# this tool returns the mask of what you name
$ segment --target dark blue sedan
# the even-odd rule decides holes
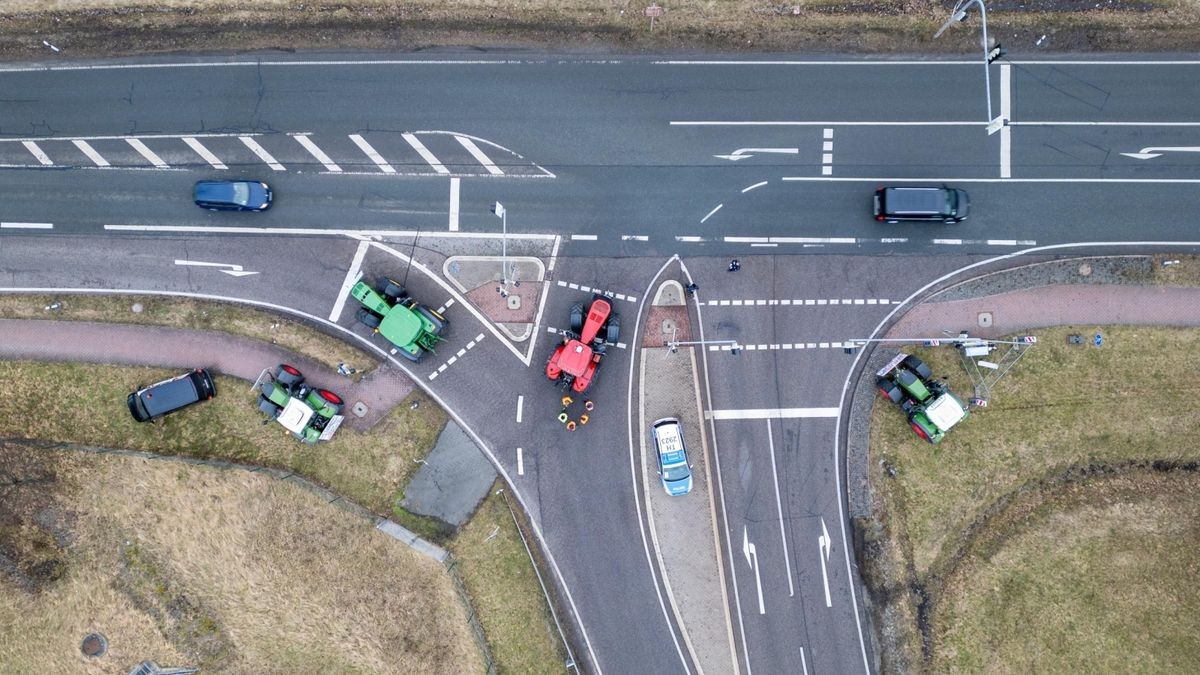
[[[210,210],[255,211],[264,211],[271,206],[273,196],[270,188],[266,183],[257,181],[198,181],[194,188],[194,201],[199,206]]]

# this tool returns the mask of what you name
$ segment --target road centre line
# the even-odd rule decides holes
[[[0,222],[0,229],[53,229],[53,224],[49,223],[17,222]]]
[[[520,446],[517,449],[517,469],[518,475],[524,475],[523,456],[523,450]]]
[[[153,165],[159,168],[167,167],[167,163],[163,160],[139,139],[133,138],[129,138],[125,141]]]
[[[352,134],[348,136],[350,140],[380,168],[385,174],[396,174],[395,170],[360,134]]]
[[[325,166],[328,171],[336,173],[340,173],[342,170],[340,166],[333,162],[331,158],[306,135],[302,134],[289,134],[316,159]]]
[[[457,361],[461,355],[468,351],[481,342],[485,338],[485,333],[480,333],[475,339],[471,341],[456,355],[451,357],[444,363],[439,366],[436,371],[431,373],[428,377],[430,381],[434,380],[440,374]]]
[[[570,237],[572,241],[595,241],[599,238],[597,235],[581,234],[571,234]]]
[[[360,241],[353,258],[344,278],[343,282],[329,316],[329,320],[335,323],[339,320],[351,288],[361,276],[360,268],[370,245],[368,241]]]
[[[438,314],[444,314],[445,311],[455,303],[455,298],[451,297],[436,310]]]
[[[705,411],[705,419],[720,420],[784,419],[809,418],[835,418],[839,416],[839,408],[833,407],[810,407],[806,408],[778,408],[756,409],[732,409],[710,410]]]
[[[412,230],[365,230],[298,228],[229,227],[225,226],[166,226],[119,224],[105,224],[103,229],[113,231],[145,232],[207,233],[212,234],[282,234],[302,236],[345,236],[358,238],[363,237],[407,237],[473,239],[502,239],[502,233],[420,231]],[[558,235],[548,234],[518,234],[508,233],[508,239],[539,241],[555,240]]]
[[[186,136],[181,139],[195,152],[215,169],[224,170],[229,169],[217,156],[210,151],[194,136]]]
[[[72,143],[99,167],[105,167],[110,166],[110,163],[95,150],[90,144],[83,140],[73,140]]]
[[[471,138],[460,135],[455,135],[456,140],[492,175],[503,175],[504,173],[474,142]]]
[[[924,60],[901,60],[893,61],[863,60],[859,61],[805,60],[665,60],[651,62],[655,65],[752,66],[941,66],[978,65],[979,61],[943,60],[934,61]],[[1005,60],[1016,65],[1075,65],[1098,66],[1159,65],[1200,65],[1200,60],[1137,60],[1105,61],[1063,60]]]
[[[449,221],[449,231],[459,231],[460,203],[460,190],[461,178],[453,176],[450,180]]]
[[[749,245],[752,247],[777,247],[780,245],[777,243],[753,243]]]
[[[437,174],[449,174],[449,171],[437,158],[413,133],[402,133],[402,137],[433,169]]]
[[[27,140],[21,142],[29,152],[35,156],[42,165],[53,165],[53,162],[45,152],[39,147],[35,141]]]
[[[967,121],[835,121],[831,120],[815,121],[778,121],[670,121],[671,126],[800,126],[809,127],[813,126],[830,127],[864,126],[887,127],[891,126],[902,127],[987,126],[987,122]],[[1161,122],[1153,121],[1141,122],[1119,121],[1070,121],[1038,120],[1036,121],[1009,121],[1010,126],[1121,126],[1144,127],[1193,127],[1200,126],[1200,122]]]
[[[766,421],[772,471],[774,482],[777,510],[779,520],[781,539],[783,545],[787,577],[789,584],[789,597],[794,597],[794,588],[790,563],[790,556],[788,551],[786,529],[783,516],[773,440],[773,434],[770,417]]]
[[[287,169],[280,163],[261,145],[252,137],[248,135],[242,135],[238,137],[241,142],[274,171],[284,171]]]
[[[516,423],[518,424],[522,423],[523,413],[523,395],[518,395],[516,409]]]
[[[637,241],[644,242],[648,241],[648,236],[644,235],[621,235],[621,241]]]

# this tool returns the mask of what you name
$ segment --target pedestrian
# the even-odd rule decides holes
[[[357,369],[353,368],[349,366],[344,362],[338,364],[337,371],[340,375],[347,376],[353,375],[358,372]]]
[[[698,284],[694,283],[689,283],[685,288],[686,292],[690,295],[694,295],[699,288]]]
[[[738,259],[732,259],[729,264],[728,271],[733,272],[740,270],[740,263]]]

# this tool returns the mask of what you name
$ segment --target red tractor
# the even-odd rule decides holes
[[[599,363],[607,345],[616,343],[619,338],[620,323],[618,314],[613,314],[609,300],[597,294],[593,299],[585,317],[583,303],[577,303],[571,307],[571,330],[564,333],[564,340],[556,348],[546,367],[546,376],[565,387],[569,386],[577,393],[584,393],[593,382]]]

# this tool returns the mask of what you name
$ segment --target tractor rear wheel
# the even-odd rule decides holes
[[[258,407],[261,412],[272,418],[278,416],[280,409],[275,403],[265,396],[260,396],[259,398]]]
[[[340,414],[344,405],[343,399],[335,393],[325,389],[318,389],[317,393],[322,399],[335,408],[334,414]]]
[[[932,370],[919,358],[910,355],[905,358],[903,362],[904,367],[912,371],[922,380],[928,380],[932,375]]]
[[[287,364],[281,364],[276,368],[275,379],[282,386],[289,388],[299,385],[304,381],[304,377],[299,370],[292,366]]]
[[[377,315],[365,308],[360,308],[355,315],[356,319],[361,323],[372,329],[378,328],[381,322],[381,318]]]

